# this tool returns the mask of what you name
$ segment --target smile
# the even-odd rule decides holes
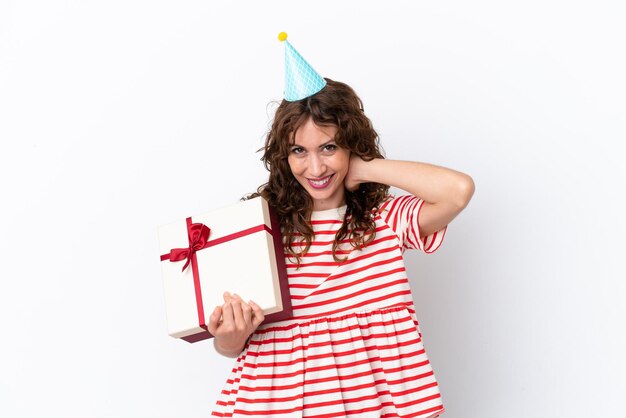
[[[330,180],[334,175],[333,173],[332,175],[319,179],[315,179],[315,180],[307,178],[307,182],[308,182],[310,186],[316,189],[323,189],[328,186],[329,182],[330,184]]]

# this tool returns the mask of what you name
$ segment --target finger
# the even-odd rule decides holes
[[[240,302],[242,317],[242,325],[249,327],[251,324],[252,310],[250,306],[244,302],[242,298],[237,294],[233,292],[231,302],[236,301]],[[234,312],[238,311],[234,305]],[[235,314],[235,320],[237,321],[238,317]]]
[[[207,327],[209,332],[213,335],[215,336],[216,333],[220,323],[220,319],[222,315],[222,310],[221,306],[216,306],[216,307],[212,313],[209,318],[209,322]]]
[[[235,321],[234,320],[233,310],[232,306],[230,302],[227,302],[222,305],[222,323],[225,325],[233,325]]]
[[[236,325],[238,329],[242,329],[246,326],[245,321],[243,318],[243,314],[242,310],[241,301],[240,299],[233,298],[230,303],[232,307],[235,324]]]
[[[254,302],[251,300],[248,302],[252,309],[253,313],[252,324],[255,328],[259,326],[263,321],[265,317],[263,312],[261,308]]]
[[[244,302],[241,302],[242,313],[243,315],[243,319],[246,325],[246,327],[248,327],[252,326],[252,322],[253,312],[252,307],[248,304]]]
[[[225,303],[231,302],[230,301],[232,296],[231,295],[229,292],[224,292],[223,295],[223,299]]]

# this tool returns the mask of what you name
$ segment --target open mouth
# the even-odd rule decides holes
[[[318,179],[310,179],[306,178],[310,186],[315,189],[323,189],[327,187],[330,183],[331,178],[335,175],[333,174],[329,176],[328,176]]]

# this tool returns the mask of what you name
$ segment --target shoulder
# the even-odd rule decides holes
[[[391,214],[403,211],[407,208],[413,205],[417,204],[422,200],[417,197],[410,194],[397,196],[393,195],[387,195],[375,209],[371,212],[375,215],[388,216]]]
[[[393,195],[388,194],[384,199],[381,200],[381,201],[372,211],[373,214],[379,214],[389,209],[389,205],[397,198]]]

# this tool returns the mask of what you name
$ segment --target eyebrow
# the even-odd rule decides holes
[[[335,139],[331,139],[326,142],[320,145],[319,148],[321,148],[332,143],[335,143],[336,145],[336,141]],[[303,148],[307,149],[305,147],[294,142],[291,146],[292,148],[295,147]]]

